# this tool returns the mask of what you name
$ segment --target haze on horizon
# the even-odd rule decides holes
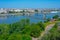
[[[60,0],[0,0],[0,8],[60,8]]]

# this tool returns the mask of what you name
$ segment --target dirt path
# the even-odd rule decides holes
[[[51,24],[49,25],[44,29],[46,30],[42,32],[40,37],[38,38],[32,38],[32,40],[41,40],[41,39],[44,35],[44,34],[48,33],[48,32],[54,25],[55,24]]]

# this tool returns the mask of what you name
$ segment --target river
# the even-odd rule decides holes
[[[0,24],[9,24],[17,22],[21,20],[22,19],[27,19],[28,18],[29,19],[31,23],[36,23],[42,21],[43,23],[44,19],[43,21],[44,15],[43,17],[44,14],[42,13],[37,13],[39,14],[35,13],[33,15],[28,17],[27,15],[25,16],[21,15],[15,16],[9,16],[11,15],[5,16],[0,16]],[[55,15],[59,15],[60,17],[60,13],[46,13],[45,16],[46,14],[46,20],[48,18],[53,19],[51,18]]]

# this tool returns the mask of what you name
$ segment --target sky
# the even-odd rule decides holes
[[[60,0],[0,0],[0,8],[60,8]]]

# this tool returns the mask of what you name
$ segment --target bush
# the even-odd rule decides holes
[[[40,36],[40,34],[44,29],[45,28],[44,24],[40,22],[41,23],[35,23],[37,24],[33,23],[35,24],[32,23],[31,25],[29,19],[24,20],[24,19],[20,21],[12,24],[0,24],[0,40],[31,40],[31,37],[35,37],[35,38]]]
[[[8,39],[9,40],[32,40],[30,36],[29,35],[25,35],[17,34],[13,33],[15,34],[10,35]]]
[[[37,25],[36,24],[31,26],[31,31],[30,35],[33,37],[35,37],[35,38],[40,36],[41,28]]]
[[[52,18],[54,19],[58,19],[58,17],[60,16],[56,15]]]
[[[60,40],[60,30],[58,30],[58,28],[56,27],[58,27],[56,23],[53,28],[48,32],[50,33],[45,34],[44,37],[43,36],[41,40]]]

